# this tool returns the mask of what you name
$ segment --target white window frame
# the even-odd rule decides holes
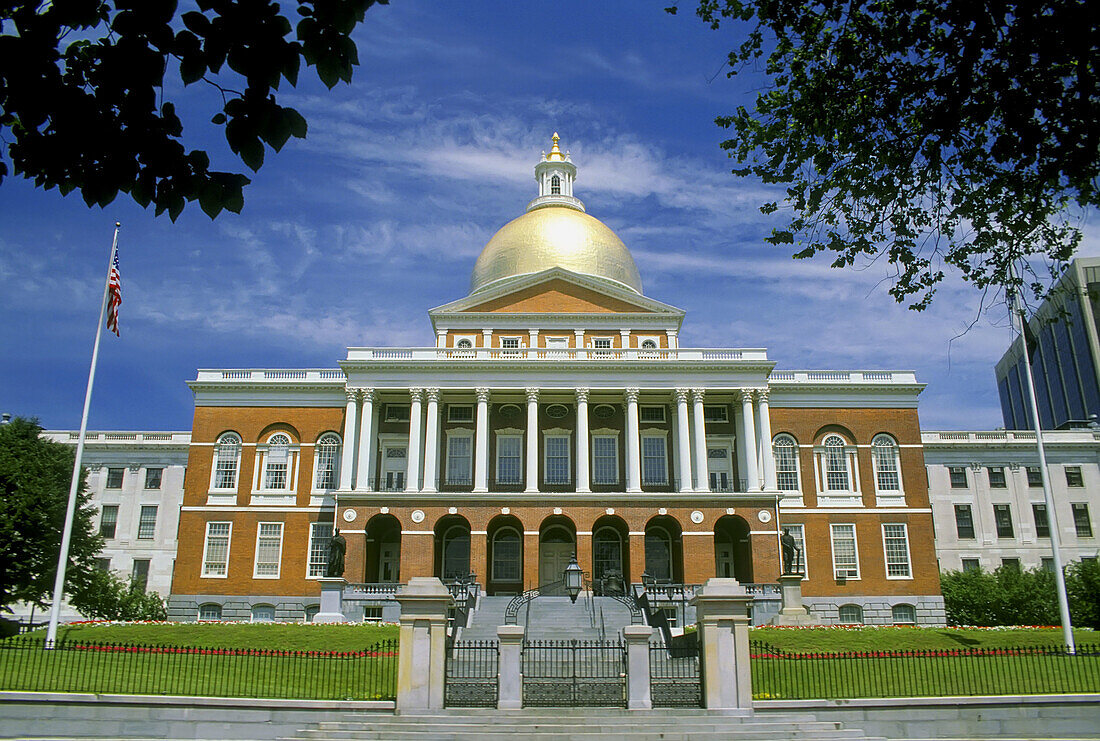
[[[729,423],[729,405],[725,404],[704,404],[704,423],[708,422],[715,423],[725,424]],[[715,414],[716,410],[721,410],[721,414]]]
[[[802,574],[802,580],[806,582],[809,578],[807,553],[805,547],[805,526],[803,523],[793,524],[784,523],[778,528],[781,534],[783,529],[789,530],[796,543],[796,546],[800,549],[799,556],[801,560]]]
[[[815,482],[817,487],[818,507],[858,507],[863,505],[860,489],[860,484],[857,448],[838,433],[831,432],[824,435],[820,444],[814,447]],[[848,489],[830,489],[828,483],[828,459],[829,451],[840,446],[845,464]],[[826,445],[826,442],[835,437],[841,441],[841,446]]]
[[[888,580],[913,580],[913,574],[911,554],[906,523],[881,523],[881,529],[883,545],[885,574]],[[901,539],[905,552],[905,559],[904,563],[906,574],[890,575],[891,563],[889,549],[887,543],[887,528],[900,527],[902,535]],[[893,565],[900,565],[901,562],[895,561]],[[896,535],[891,537],[895,540],[898,539]]]
[[[315,522],[310,524],[310,533],[307,547],[306,574],[306,579],[316,579],[323,578],[327,569],[328,543],[331,539],[332,533],[332,523],[324,522]],[[314,548],[322,538],[318,537],[320,531],[326,532],[325,546],[320,552],[320,560],[315,560]],[[315,566],[319,566],[319,573],[312,573]]]
[[[783,440],[790,441],[790,446],[783,445],[784,449],[789,447],[793,453],[795,489],[778,489],[783,492],[784,500],[781,504],[801,506],[803,497],[801,486],[802,481],[801,477],[800,450],[797,440],[794,436],[788,433],[781,433],[774,436],[772,441],[773,455],[776,462],[777,487],[781,474],[790,473],[779,468],[780,455],[778,455],[779,441]]]
[[[866,621],[865,610],[863,606],[856,603],[847,602],[838,606],[838,624],[843,625],[866,625]],[[858,621],[846,621],[842,620],[840,611],[848,607],[853,607],[857,609],[859,613]]]
[[[253,504],[273,503],[282,504],[293,503],[293,497],[297,487],[300,448],[291,435],[284,431],[276,431],[269,436],[264,444],[257,446],[256,463],[253,484]],[[267,488],[269,458],[272,448],[282,443],[272,444],[272,440],[280,436],[285,437],[289,442],[287,446],[287,457],[284,488]],[[265,496],[269,501],[264,501]]]
[[[411,404],[393,403],[386,402],[382,422],[390,423],[399,422],[409,422],[411,419]],[[402,409],[404,416],[401,416]]]
[[[153,466],[155,467],[147,467],[145,470],[145,479],[143,488],[146,490],[161,490],[163,486],[163,481],[164,467]],[[154,487],[149,486],[150,481],[149,480],[150,474],[154,471],[158,471],[157,485]]]
[[[197,613],[197,621],[202,622],[214,622],[223,620],[223,608],[221,604],[215,603],[207,602],[199,605]],[[217,617],[203,617],[203,610],[207,607],[212,607],[217,608]]]
[[[250,606],[250,622],[257,623],[262,623],[275,622],[275,616],[276,610],[275,606],[267,603],[261,603]],[[271,612],[271,619],[257,619],[255,613],[258,608],[270,608]]]
[[[668,430],[644,430],[640,433],[639,456],[640,456],[642,485],[655,486],[665,486],[669,484],[670,478],[670,464],[668,446]],[[664,470],[663,480],[646,480],[646,459],[645,448],[646,440],[660,440]]]
[[[572,480],[572,433],[568,430],[556,428],[543,430],[543,484],[551,486],[567,486]],[[550,481],[548,477],[550,473],[549,458],[549,440],[565,438],[565,459],[566,465],[564,482]]]
[[[659,424],[667,422],[667,409],[665,405],[660,405],[646,404],[644,405],[639,405],[639,422],[643,424]],[[651,411],[656,410],[660,410],[659,418],[649,419],[644,418],[644,411]]]
[[[457,403],[457,404],[447,403],[447,423],[460,423],[471,424],[475,422],[475,410],[473,404]],[[467,410],[469,413],[468,417],[462,418],[453,413],[457,409]]]
[[[509,485],[519,485],[524,483],[524,474],[525,456],[524,437],[523,432],[498,430],[496,436],[496,446],[494,462],[495,483]],[[518,456],[512,456],[518,460],[516,468],[517,474],[515,480],[501,480],[501,465],[502,459],[501,448],[504,441],[511,442],[518,442]]]
[[[281,522],[257,522],[253,579],[279,579],[281,572],[281,561],[285,529],[285,524]],[[265,526],[278,526],[278,542],[276,559],[273,563],[275,564],[275,573],[260,574],[260,557],[261,539],[276,537],[270,534],[266,535],[263,534]],[[269,565],[272,561],[265,561]]]
[[[522,336],[509,336],[498,337],[501,356],[512,357],[518,357],[523,351],[524,345]],[[513,342],[515,346],[508,346]]]
[[[444,483],[448,485],[464,486],[473,484],[474,448],[474,430],[467,428],[453,428],[446,431],[444,449]],[[458,440],[465,440],[468,446],[467,466],[469,474],[462,480],[452,480],[451,462],[452,458],[452,444]]]
[[[491,546],[492,550],[490,566],[491,570],[491,577],[493,581],[509,584],[515,584],[522,583],[523,579],[523,534],[516,528],[510,525],[505,525],[494,531]],[[497,573],[497,541],[501,534],[506,532],[510,532],[516,535],[518,539],[518,564],[519,572],[516,578],[503,577]]]
[[[319,437],[314,447],[314,467],[312,476],[313,486],[313,492],[318,493],[328,492],[339,488],[340,468],[342,453],[342,439],[338,434],[332,431],[328,431]],[[321,453],[322,447],[326,447],[326,440],[335,440],[335,449],[333,453],[332,470],[332,487],[322,487],[319,480],[322,472],[321,465]]]
[[[736,452],[734,439],[730,437],[706,437],[707,454],[705,466],[708,487],[713,491],[718,488],[718,480],[711,481],[710,458],[710,451],[720,449],[725,451],[726,471],[730,481],[729,491],[734,494],[742,489],[740,472],[735,470],[735,456]]]
[[[239,480],[241,456],[243,448],[243,438],[235,432],[227,431],[218,436],[214,446],[213,462],[209,487],[211,492],[236,492],[239,488]],[[230,437],[236,439],[236,453],[232,470],[233,485],[228,487],[218,487],[218,474],[223,448]]]
[[[141,504],[138,510],[138,524],[135,539],[150,541],[156,539],[157,522],[159,515],[159,507],[155,504]],[[142,527],[144,523],[144,515],[147,510],[152,510],[153,515],[152,520],[152,533],[146,537],[142,535]]]
[[[894,437],[885,433],[875,435],[872,441],[871,454],[876,494],[876,505],[880,507],[901,506],[905,505],[904,489],[900,456],[900,446]],[[897,480],[897,487],[892,489],[880,488],[880,474],[889,473],[880,469],[880,450],[884,451],[887,447],[892,448],[892,455],[894,470]],[[882,441],[887,441],[889,445],[881,445]]]
[[[228,578],[232,538],[233,523],[222,521],[208,521],[206,524],[200,578]],[[225,557],[222,567],[223,573],[214,573],[209,570],[210,563],[209,556],[212,535],[211,528],[217,525],[223,525],[227,527],[224,536],[220,532],[212,537],[225,538]]]
[[[853,580],[861,580],[860,573],[858,539],[855,523],[830,523],[830,536],[834,579]],[[838,541],[837,528],[851,528],[851,539],[855,563],[853,569],[849,566],[842,567],[838,564],[837,555],[837,545]],[[854,576],[849,572],[854,571]],[[846,572],[841,575],[841,571]]]
[[[619,441],[620,431],[606,428],[601,428],[590,431],[590,450],[589,454],[590,466],[589,474],[593,485],[606,486],[621,484],[622,475],[619,448]],[[615,468],[613,481],[601,481],[596,478],[596,438],[605,439],[611,439],[613,443]]]

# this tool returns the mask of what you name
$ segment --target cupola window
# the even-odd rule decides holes
[[[561,180],[558,175],[554,175],[551,179],[551,195],[561,195]]]

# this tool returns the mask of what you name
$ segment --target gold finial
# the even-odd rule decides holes
[[[560,138],[557,132],[553,132],[552,139],[553,145],[550,153],[546,155],[546,161],[564,161],[565,159],[559,147]]]

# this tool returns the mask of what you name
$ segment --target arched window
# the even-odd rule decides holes
[[[241,438],[234,433],[225,433],[218,439],[215,455],[214,478],[211,488],[218,489],[235,489],[237,485],[237,478],[241,448]]]
[[[253,605],[251,612],[251,622],[274,622],[275,618],[275,606],[264,604]]]
[[[778,489],[784,491],[800,491],[798,468],[798,450],[796,441],[789,435],[781,434],[774,439],[773,448],[776,467],[777,485]]]
[[[320,611],[320,606],[315,604],[305,606],[304,611],[304,618],[306,623],[312,623],[315,617]]]
[[[647,350],[656,350],[658,346],[655,340],[650,339],[646,339],[641,344],[641,348]]]
[[[824,450],[826,481],[826,490],[831,491],[851,491],[851,481],[848,463],[848,457],[844,440],[839,435],[828,435],[824,441]]]
[[[859,605],[851,604],[848,604],[839,606],[838,615],[838,621],[840,624],[853,625],[863,624],[863,613],[862,609]]]
[[[899,624],[908,625],[916,623],[915,607],[910,604],[898,604],[893,606],[892,611],[892,620],[894,624]]]
[[[212,603],[206,603],[199,606],[198,621],[220,621],[222,618],[222,608],[220,604]]]
[[[492,577],[494,581],[505,582],[522,582],[521,565],[521,537],[516,529],[511,527],[502,527],[494,533],[492,545]]]
[[[446,580],[466,577],[470,570],[470,532],[464,525],[453,525],[445,531],[442,540],[442,557],[441,570],[442,578]]]
[[[551,179],[551,195],[561,195],[561,180],[558,175],[554,175]]]
[[[465,338],[459,339],[456,343],[456,347],[460,349],[472,349],[473,346],[471,340]]]
[[[279,490],[288,489],[288,473],[290,453],[290,439],[288,435],[281,433],[276,433],[269,438],[265,457],[263,488]]]
[[[612,527],[605,525],[597,530],[593,537],[593,565],[594,579],[599,581],[611,576],[621,580],[624,575],[623,568],[622,537],[619,531]]]
[[[880,434],[875,437],[872,443],[876,485],[877,492],[894,492],[901,491],[901,486],[898,455],[898,447],[895,441],[890,435]]]
[[[645,529],[645,568],[649,575],[659,581],[669,582],[672,578],[672,547],[671,536],[663,527],[656,526]]]
[[[319,490],[329,490],[337,488],[339,459],[341,443],[339,437],[333,433],[325,433],[318,441],[315,447],[315,468],[314,489]]]

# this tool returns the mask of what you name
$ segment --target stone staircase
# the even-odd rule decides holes
[[[602,708],[598,709],[527,709],[520,711],[472,710],[450,710],[436,714],[388,716],[367,714],[349,715],[344,719],[315,724],[281,741],[302,741],[322,739],[376,739],[422,741],[468,741],[525,737],[587,741],[686,741],[692,739],[737,739],[752,740],[809,739],[825,741],[870,741],[862,731],[833,722],[819,721],[812,714],[794,713],[761,717],[724,714],[702,710],[656,710],[642,713]]]
[[[530,639],[579,640],[598,640],[600,636],[599,621],[594,629],[586,597],[580,596],[575,604],[571,603],[568,597],[539,597],[521,608],[518,615],[518,623],[527,627],[526,637]],[[474,612],[469,626],[461,630],[459,640],[488,640],[497,638],[497,627],[504,624],[504,612],[512,597],[484,596],[479,599],[478,609]],[[608,640],[618,639],[623,627],[630,624],[630,609],[625,605],[609,597],[595,597],[594,602],[597,621],[602,617],[604,634]]]

